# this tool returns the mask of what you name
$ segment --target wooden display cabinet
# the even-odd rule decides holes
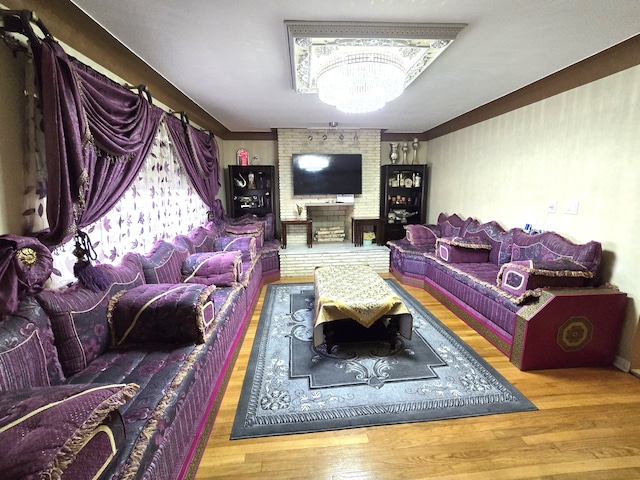
[[[400,239],[405,236],[404,226],[408,224],[422,224],[426,223],[427,203],[427,192],[429,169],[428,165],[414,165],[393,164],[381,166],[381,196],[380,217],[385,221],[385,241]]]
[[[275,167],[271,166],[246,166],[232,165],[228,167],[227,184],[227,197],[228,215],[234,219],[246,214],[252,214],[262,217],[274,211]]]

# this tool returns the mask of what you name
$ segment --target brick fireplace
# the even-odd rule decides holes
[[[311,276],[316,265],[366,263],[379,272],[388,272],[389,258],[389,250],[385,247],[354,247],[350,244],[351,238],[351,217],[375,217],[379,216],[380,194],[380,174],[381,154],[380,131],[371,129],[359,130],[334,129],[330,130],[286,129],[278,129],[278,161],[280,214],[281,220],[305,219],[312,218],[314,235],[319,227],[345,227],[345,241],[338,244],[319,245],[315,243],[312,249],[306,248],[306,228],[287,228],[287,249],[280,252],[281,276]],[[336,203],[336,197],[327,195],[313,196],[293,196],[292,173],[292,157],[293,153],[358,153],[362,155],[363,165],[362,194],[354,196],[354,204],[344,204]],[[304,207],[299,218],[297,212],[297,206]],[[322,138],[326,133],[327,139]],[[310,134],[314,139],[309,140]]]
[[[282,220],[298,219],[297,206],[304,207],[300,218],[312,218],[314,231],[321,227],[344,226],[347,241],[351,239],[351,216],[374,217],[379,215],[380,196],[380,161],[381,157],[380,131],[371,129],[363,130],[345,130],[339,129],[325,130],[291,129],[278,129],[278,160],[280,215]],[[313,196],[293,196],[292,175],[292,158],[293,153],[361,153],[363,162],[363,182],[362,195],[355,195],[353,205],[335,204],[336,197],[327,195]],[[288,236],[288,244],[305,244],[305,232],[301,229],[294,229]],[[309,140],[309,135],[313,136],[313,140]],[[327,140],[321,137],[326,134]],[[342,133],[343,140],[339,140]]]

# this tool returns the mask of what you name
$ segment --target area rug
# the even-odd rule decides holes
[[[389,278],[388,284],[399,294],[413,316],[413,328],[411,341],[399,336],[393,341],[374,335],[363,335],[356,330],[347,333],[342,341],[328,353],[324,345],[314,350],[312,340],[314,293],[312,283],[268,285],[230,439],[237,439],[424,421],[536,410],[535,406],[398,284]]]

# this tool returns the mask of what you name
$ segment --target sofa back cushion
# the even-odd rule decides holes
[[[27,297],[19,302],[16,312],[10,315],[3,315],[0,321],[0,392],[25,388],[50,386],[62,383],[64,376],[54,341],[54,337],[49,318],[34,297]]]
[[[518,228],[514,233],[513,238],[512,261],[531,260],[538,262],[550,261],[559,258],[569,258],[582,265],[596,277],[602,254],[602,247],[600,243],[593,241],[583,244],[576,244],[554,232],[545,232],[540,234],[530,235]]]
[[[189,255],[189,251],[166,241],[160,240],[155,243],[153,248],[146,256],[139,255],[143,270],[146,283],[180,283],[181,279],[181,267],[183,263]]]
[[[109,330],[107,318],[107,310],[111,298],[115,293],[144,284],[144,276],[138,254],[128,253],[123,258],[119,266],[99,265],[95,267],[101,269],[110,280],[110,284],[105,290],[94,292],[77,283],[64,290],[44,290],[37,297],[40,304],[49,316],[57,347],[61,365],[66,376],[71,376],[81,371],[106,350],[109,344]]]
[[[410,244],[414,246],[431,245],[435,245],[436,241],[440,236],[440,227],[436,225],[429,225],[413,224],[404,226],[406,239],[408,240]]]
[[[194,229],[187,235],[179,235],[174,238],[173,243],[180,248],[188,250],[190,254],[206,252],[210,252],[213,251],[213,247],[216,236],[215,232],[201,226]]]
[[[509,262],[511,259],[512,233],[507,233],[496,221],[492,221],[480,225],[478,222],[474,222],[467,226],[466,230],[465,237],[479,237],[487,242],[491,245],[491,249],[489,257],[489,262],[499,265]]]

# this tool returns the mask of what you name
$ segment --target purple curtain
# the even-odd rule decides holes
[[[218,146],[214,136],[193,128],[188,122],[172,116],[166,116],[166,122],[175,147],[183,162],[186,171],[195,189],[202,200],[208,207],[210,212],[214,212],[215,199],[221,185],[219,175],[219,157]]]
[[[110,210],[135,179],[155,136],[163,111],[149,103],[142,95],[128,90],[69,57],[53,39],[46,38],[32,46],[41,93],[45,140],[46,161],[48,170],[47,213],[50,230],[40,238],[45,244],[56,245],[67,240],[80,228],[93,223]]]

